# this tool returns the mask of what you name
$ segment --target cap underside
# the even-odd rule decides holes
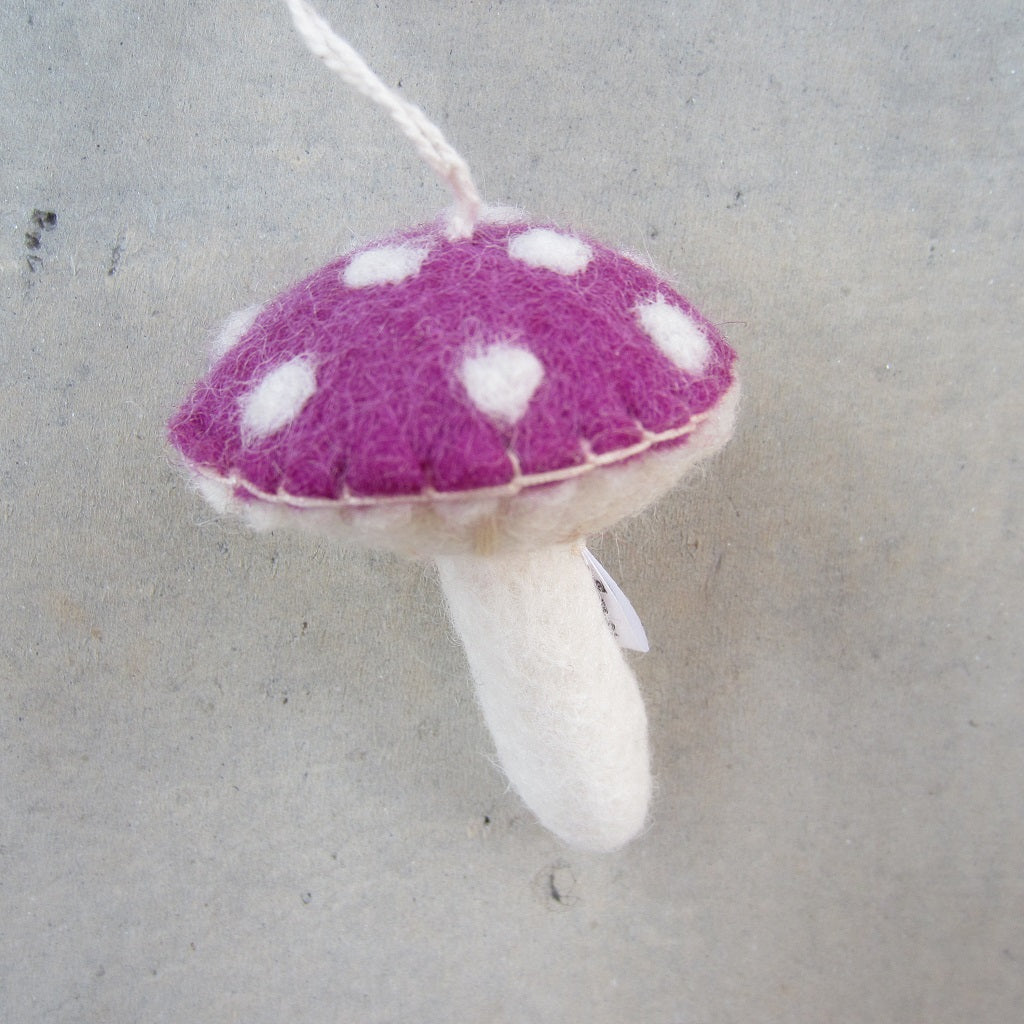
[[[641,455],[593,465],[588,471],[541,483],[520,479],[519,486],[401,497],[298,500],[284,495],[255,496],[231,478],[221,477],[200,466],[190,466],[198,489],[218,513],[237,515],[254,529],[299,528],[348,543],[387,549],[412,557],[463,554],[493,554],[571,542],[599,533],[623,518],[639,512],[675,486],[689,470],[720,449],[732,434],[741,389],[737,379],[715,407],[703,414],[681,443],[651,448]]]

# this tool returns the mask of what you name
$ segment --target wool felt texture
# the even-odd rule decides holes
[[[480,701],[509,781],[542,822],[571,845],[602,851],[619,847],[644,827],[651,788],[646,719],[636,682],[614,639],[581,545],[586,536],[643,507],[668,489],[687,468],[725,443],[732,429],[738,395],[734,354],[714,326],[650,267],[573,231],[530,222],[514,211],[483,210],[465,164],[422,113],[387,88],[304,0],[285,0],[307,45],[350,84],[385,107],[455,194],[455,208],[435,221],[369,244],[338,258],[268,303],[232,315],[211,344],[213,365],[169,423],[169,437],[215,509],[238,512],[255,527],[298,524],[327,534],[435,557],[453,621],[466,647]]]
[[[436,560],[454,624],[462,635],[481,707],[509,781],[541,823],[570,846],[602,853],[617,849],[632,839],[644,827],[651,790],[646,712],[635,679],[605,621],[592,576],[577,545],[557,545],[536,551],[486,558],[461,555]]]
[[[584,464],[577,475],[552,484],[518,490],[510,487],[417,499],[383,498],[342,503],[324,500],[257,500],[231,482],[193,467],[193,481],[217,513],[236,516],[258,531],[296,528],[345,543],[387,549],[408,557],[430,557],[440,554],[496,554],[585,539],[642,510],[674,486],[688,470],[720,448],[732,433],[740,391],[736,383],[695,427],[686,444],[662,450],[650,450],[643,456],[601,466],[599,472]]]
[[[418,500],[545,486],[654,451],[684,445],[733,383],[734,354],[714,327],[652,270],[589,239],[524,223],[479,224],[470,239],[449,240],[443,219],[342,256],[267,304],[222,356],[170,423],[170,439],[196,471],[229,484],[237,498],[302,506],[311,501],[343,506],[385,500]],[[512,255],[525,237],[536,250],[538,231],[555,239],[551,268],[532,250],[530,262]]]

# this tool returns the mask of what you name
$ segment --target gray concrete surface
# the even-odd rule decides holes
[[[787,3],[322,0],[322,9],[383,75],[437,119],[471,163],[483,192],[647,253],[725,329],[742,354],[747,397],[736,441],[701,478],[593,545],[643,614],[654,648],[636,663],[651,717],[659,792],[649,833],[616,856],[575,855],[538,828],[503,787],[429,568],[285,534],[255,536],[213,517],[184,483],[163,441],[163,421],[203,367],[205,332],[229,312],[270,295],[353,242],[432,215],[447,199],[389,123],[307,57],[275,0],[162,3],[8,0],[0,11],[0,534],[3,556],[0,716],[0,1019],[6,1022],[526,1022],[1014,1024],[1024,1018],[1024,702],[1022,691],[1022,232],[1024,228],[1024,27],[1019,2]]]

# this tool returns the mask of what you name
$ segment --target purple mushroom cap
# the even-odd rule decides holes
[[[716,328],[649,267],[581,235],[525,222],[483,220],[469,238],[449,239],[443,220],[374,242],[328,264],[257,310],[235,316],[225,330],[219,358],[169,423],[170,440],[199,478],[237,511],[253,505],[274,506],[280,511],[333,510],[344,517],[352,509],[507,498],[526,491],[543,489],[674,449],[719,447],[732,425],[719,411],[735,393],[734,354]],[[574,529],[592,525],[586,516]]]

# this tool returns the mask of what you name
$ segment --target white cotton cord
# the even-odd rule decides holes
[[[437,557],[436,561],[452,619],[464,643],[482,711],[492,735],[499,760],[511,784],[541,823],[572,847],[603,852],[617,849],[636,836],[645,824],[651,790],[646,713],[634,675],[626,663],[604,616],[594,580],[577,545],[564,544],[510,555]]]
[[[330,26],[306,0],[284,0],[290,10],[295,27],[312,53],[319,58],[347,84],[385,109],[414,144],[418,153],[452,190],[455,198],[455,210],[449,225],[449,235],[452,239],[470,237],[479,213],[481,201],[465,160],[446,140],[438,127],[417,107],[403,99],[381,81],[352,47],[333,32]]]

